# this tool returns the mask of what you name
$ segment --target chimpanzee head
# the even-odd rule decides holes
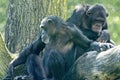
[[[93,31],[98,33],[101,32],[102,29],[107,29],[107,23],[106,19],[108,15],[108,12],[107,14],[106,10],[103,5],[98,4],[94,5],[90,5],[86,4],[87,5],[77,5],[74,10],[72,15],[69,19],[68,17],[67,23],[68,22],[75,24],[78,28],[82,29],[81,28],[85,29],[89,29]]]
[[[104,28],[107,28],[107,23],[106,18],[108,17],[108,13],[107,13],[105,8],[101,5],[95,4],[97,5],[90,6],[86,12],[87,19],[88,21],[87,20],[88,24],[88,27],[93,31],[98,33],[102,31],[101,30]]]
[[[50,35],[52,35],[55,31],[55,26],[54,28],[55,24],[55,21],[53,21],[55,17],[53,16],[48,16],[50,17],[45,17],[41,22],[40,28],[45,31]]]
[[[61,23],[64,23],[62,19],[56,16],[51,15],[49,16],[44,18],[41,22],[40,26],[42,33],[41,37],[42,35],[42,41],[46,43],[47,41],[48,43],[48,37],[50,40],[50,38],[55,36],[57,31],[58,32],[61,30],[57,29],[61,26]]]

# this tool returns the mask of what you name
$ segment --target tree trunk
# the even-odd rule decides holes
[[[119,80],[120,78],[120,46],[116,46],[116,47],[110,49],[106,51],[99,53],[95,51],[88,52],[83,55],[79,58],[78,59],[67,74],[65,76],[63,80]]]
[[[8,46],[9,51],[13,52],[13,53],[17,51],[21,51],[24,47],[31,43],[40,32],[40,27],[39,29],[40,22],[43,18],[44,17],[48,15],[56,15],[61,17],[65,19],[66,4],[66,0],[9,0],[8,13],[7,17],[7,21],[5,33],[5,41],[7,48]]]

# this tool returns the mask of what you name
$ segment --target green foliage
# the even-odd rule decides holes
[[[116,44],[120,44],[120,38],[118,37],[120,34],[119,30],[120,31],[119,25],[120,27],[120,0],[67,0],[67,8],[68,16],[67,17],[71,16],[73,10],[75,5],[82,4],[92,4],[90,5],[95,4],[103,4],[108,12],[109,16],[107,19],[108,21],[108,27],[111,34],[111,38]]]
[[[6,13],[8,4],[8,0],[0,0],[0,32],[4,32],[4,28],[6,23]]]

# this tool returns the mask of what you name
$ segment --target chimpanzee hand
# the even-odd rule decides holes
[[[94,41],[96,42],[91,43],[90,48],[89,47],[88,51],[98,51],[99,52],[104,51],[110,48],[114,47],[114,45],[110,43],[102,43],[98,42]]]
[[[105,29],[104,31],[103,29],[98,39],[97,38],[97,42],[106,43],[108,41],[110,41],[110,35],[109,31]]]
[[[100,43],[95,41],[90,44],[90,49],[89,47],[88,51],[98,51],[99,53],[101,46],[100,48]]]
[[[100,51],[104,51],[113,47],[114,47],[114,45],[110,43],[100,43]]]

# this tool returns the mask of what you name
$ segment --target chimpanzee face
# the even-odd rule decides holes
[[[95,6],[91,6],[87,11],[86,14],[88,17],[90,26],[89,27],[95,32],[99,32],[97,33],[101,32],[102,29],[106,22],[106,19],[108,15],[104,7],[100,5],[93,5]]]
[[[48,43],[50,38],[51,37],[55,35],[56,29],[54,21],[51,19],[48,18],[50,17],[45,17],[47,18],[44,18],[41,22],[40,26],[42,34],[41,33],[42,40],[44,43]]]
[[[55,24],[53,20],[51,19],[44,18],[41,22],[40,28],[43,30],[45,31],[43,32],[45,32],[50,36],[54,35],[56,30]]]

